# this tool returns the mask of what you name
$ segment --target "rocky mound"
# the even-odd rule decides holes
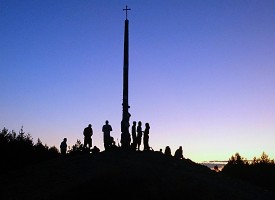
[[[215,199],[254,200],[275,199],[275,195],[269,192],[245,182],[222,175],[211,170],[208,167],[195,163],[188,159],[178,160],[172,157],[164,155],[159,152],[128,152],[116,151],[114,152],[101,152],[96,155],[92,154],[69,156],[27,167],[21,170],[11,171],[2,174],[0,178],[2,183],[1,192],[2,199],[21,199],[35,200],[48,199],[62,199],[66,200],[77,199],[105,199],[109,198],[124,199],[173,199]]]

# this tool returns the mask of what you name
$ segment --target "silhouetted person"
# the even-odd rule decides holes
[[[98,154],[100,151],[100,149],[96,146],[94,146],[91,151],[93,154]]]
[[[66,155],[67,149],[67,138],[64,138],[60,145],[60,150],[62,155]]]
[[[145,123],[145,127],[143,139],[144,149],[144,151],[149,151],[150,150],[149,141],[149,133],[150,127],[149,123]]]
[[[131,133],[132,133],[132,149],[135,150],[136,150],[137,146],[137,142],[136,127],[136,121],[133,121]]]
[[[138,122],[137,131],[137,147],[139,151],[140,149],[141,142],[142,140],[142,134],[143,136],[142,132],[143,134],[142,127],[142,122],[140,121]]]
[[[110,140],[110,145],[109,149],[112,151],[114,151],[118,149],[118,146],[117,146],[115,141],[113,137],[111,135]]]
[[[172,156],[170,147],[168,146],[166,146],[165,149],[164,154],[170,156]]]
[[[178,159],[183,159],[184,157],[183,158],[183,153],[182,146],[180,146],[175,152],[174,157]]]
[[[110,125],[108,120],[106,120],[105,123],[105,125],[103,125],[102,130],[103,134],[104,146],[105,150],[108,150],[111,145],[111,138],[110,133],[112,130],[112,126]]]
[[[84,148],[88,147],[87,146],[88,144],[89,150],[92,146],[92,138],[93,132],[92,125],[90,124],[85,128],[84,129],[83,133],[84,137]]]
[[[216,164],[214,167],[214,171],[217,172],[219,172],[220,171],[218,166]]]

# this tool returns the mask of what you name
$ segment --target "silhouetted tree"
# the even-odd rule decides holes
[[[222,173],[242,179],[243,179],[250,182],[254,184],[265,188],[271,190],[275,191],[275,182],[274,184],[275,176],[275,167],[274,160],[271,160],[268,155],[264,152],[263,152],[260,158],[256,158],[255,156],[250,164],[246,159],[243,158],[237,153],[229,159],[228,163],[223,167],[222,172]]]
[[[235,153],[235,154],[233,157],[232,155],[230,159],[229,159],[227,164],[230,165],[242,165],[247,164],[247,160],[242,157],[241,156],[239,153]]]
[[[264,152],[263,152],[260,158],[256,159],[256,163],[253,163],[255,160],[253,159],[252,165],[253,164],[266,164],[266,165],[270,164],[274,164],[274,159],[271,160],[268,155]]]
[[[83,153],[84,148],[83,145],[79,139],[78,138],[75,144],[74,144],[70,150],[68,150],[68,154],[74,155],[77,154]]]
[[[30,134],[25,133],[22,126],[18,134],[14,130],[10,131],[4,127],[0,133],[0,153],[1,159],[3,163],[0,168],[5,169],[13,169],[22,167],[27,165],[33,163],[52,158],[56,157],[58,155],[58,151],[54,151],[52,147],[50,152],[48,146],[42,144],[42,142],[38,139],[38,143],[34,145],[33,140]]]

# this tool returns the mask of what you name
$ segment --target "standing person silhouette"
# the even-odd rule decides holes
[[[149,151],[150,150],[149,141],[149,130],[150,128],[149,123],[145,123],[145,127],[143,139],[144,149],[144,151]]]
[[[112,130],[112,126],[110,125],[108,120],[106,120],[105,122],[105,126],[104,124],[102,128],[103,136],[104,146],[105,150],[109,150],[111,145],[111,137],[110,133]]]
[[[136,150],[137,145],[137,141],[136,128],[136,121],[133,121],[132,128],[132,149],[135,150]]]
[[[138,122],[137,131],[137,145],[138,151],[140,151],[140,147],[142,139],[142,122],[140,121]]]
[[[89,149],[92,147],[92,138],[91,138],[93,134],[93,131],[92,126],[90,123],[86,128],[85,127],[83,131],[84,139],[84,148],[87,148],[87,144]]]
[[[67,149],[67,138],[64,138],[60,145],[60,151],[62,155],[66,155]]]

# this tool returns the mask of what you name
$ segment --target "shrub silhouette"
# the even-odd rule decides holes
[[[83,145],[79,139],[78,138],[76,142],[72,147],[72,148],[68,150],[68,154],[73,155],[77,155],[83,153],[84,149]]]

